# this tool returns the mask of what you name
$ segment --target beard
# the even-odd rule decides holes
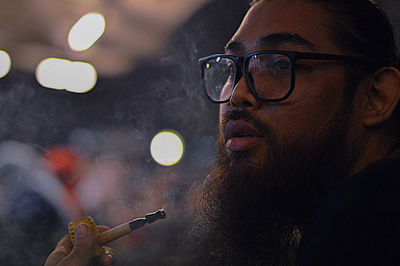
[[[310,130],[304,134],[280,140],[272,127],[259,121],[246,111],[240,110],[227,113],[221,124],[221,132],[218,142],[218,157],[207,178],[197,193],[193,215],[195,219],[190,242],[196,265],[294,265],[297,248],[307,221],[324,199],[346,180],[358,153],[350,147],[353,141],[348,138],[348,127],[351,113],[349,107],[337,114],[319,130]],[[229,119],[243,119],[265,134],[268,149],[261,165],[249,162],[248,152],[228,152],[225,147],[225,140],[222,133]]]

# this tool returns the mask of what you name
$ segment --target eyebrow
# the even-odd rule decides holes
[[[295,33],[283,32],[285,33],[275,33],[267,35],[262,37],[257,40],[257,46],[262,47],[268,45],[272,46],[276,46],[284,44],[289,44],[298,45],[312,50],[316,47],[314,44],[300,35]],[[245,43],[238,41],[229,41],[225,47],[225,52],[232,52],[237,53],[241,51],[244,51],[246,47]]]

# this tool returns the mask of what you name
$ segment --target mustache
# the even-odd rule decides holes
[[[220,129],[223,133],[227,124],[230,120],[238,120],[240,119],[245,121],[261,132],[265,134],[271,133],[272,131],[272,126],[265,122],[263,122],[252,114],[252,113],[245,109],[236,109],[228,111],[222,115],[222,120],[220,125]]]

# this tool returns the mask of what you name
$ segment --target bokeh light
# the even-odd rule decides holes
[[[88,13],[81,17],[72,27],[69,33],[68,38],[68,43],[71,49],[75,51],[83,51],[89,49],[103,34],[105,30],[105,19],[103,15],[99,13]]]
[[[10,70],[11,66],[11,59],[8,53],[2,50],[0,50],[0,78],[2,78],[7,75]]]
[[[95,68],[89,63],[77,61],[73,61],[57,58],[47,58],[40,62],[36,70],[36,80],[44,87],[60,90],[65,90],[77,93],[84,93],[92,89],[95,85],[97,81],[97,74]]]
[[[169,131],[161,131],[153,137],[150,147],[151,154],[154,160],[159,164],[165,166],[170,166],[174,165],[179,162],[183,155],[184,151],[184,146],[183,141],[179,134],[175,132]]]

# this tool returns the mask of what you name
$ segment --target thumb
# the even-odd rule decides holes
[[[76,236],[75,243],[72,250],[70,254],[61,261],[60,266],[82,266],[87,265],[93,256],[95,240],[92,232],[89,226],[84,223],[79,223],[76,228]]]

